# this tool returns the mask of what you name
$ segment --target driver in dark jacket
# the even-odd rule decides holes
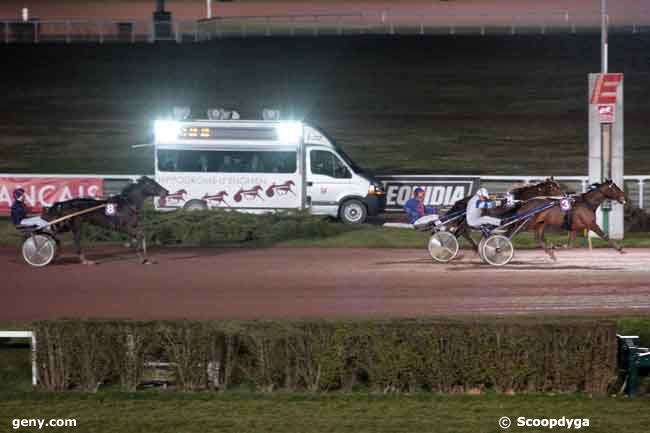
[[[23,188],[18,188],[13,193],[14,201],[11,207],[11,220],[14,225],[35,226],[40,229],[48,226],[48,222],[40,217],[39,216],[31,217],[27,217],[28,212],[25,203],[25,192]]]

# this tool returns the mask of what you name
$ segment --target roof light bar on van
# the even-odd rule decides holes
[[[296,121],[285,121],[287,122],[282,122],[277,125],[276,128],[279,140],[286,143],[296,144],[301,140],[303,133],[303,123]]]
[[[185,120],[189,118],[191,113],[191,111],[190,107],[184,106],[175,106],[172,110],[172,114],[174,119],[179,120]]]
[[[166,120],[157,120],[154,124],[154,130],[155,138],[156,142],[163,142],[175,140],[178,138],[181,130],[180,123],[176,121]]]

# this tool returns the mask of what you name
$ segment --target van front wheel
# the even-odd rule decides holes
[[[346,224],[359,224],[363,223],[366,219],[367,214],[367,210],[365,206],[361,201],[357,200],[348,200],[341,205],[339,213],[341,220]]]

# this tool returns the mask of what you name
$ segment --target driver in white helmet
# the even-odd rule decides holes
[[[483,215],[483,210],[496,207],[496,202],[490,199],[488,190],[485,188],[480,188],[468,202],[466,210],[466,218],[469,225],[477,228],[486,225],[497,226],[501,225],[501,219],[485,215]]]

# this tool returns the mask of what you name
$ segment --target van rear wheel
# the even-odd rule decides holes
[[[342,221],[346,224],[359,224],[363,223],[366,219],[367,215],[367,210],[365,206],[361,201],[357,200],[348,200],[341,205],[339,213],[341,221]]]

